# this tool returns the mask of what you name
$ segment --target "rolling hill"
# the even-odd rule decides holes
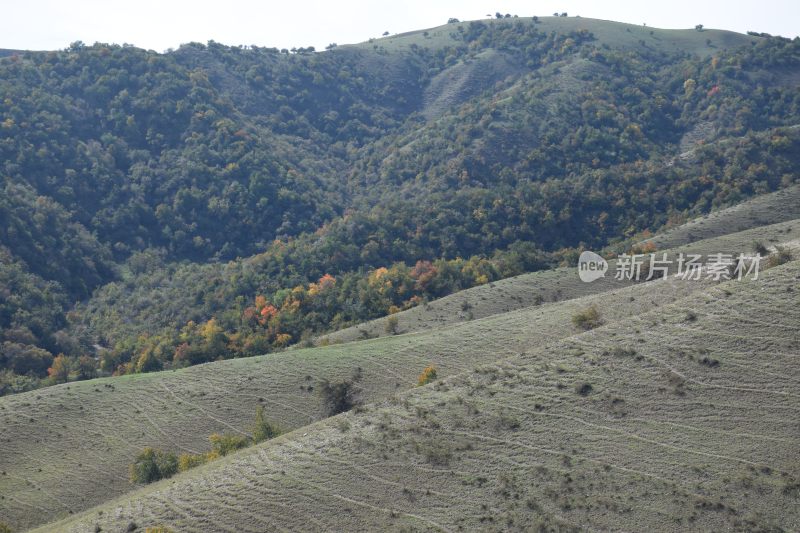
[[[667,30],[578,17],[509,18],[462,22],[318,51],[189,43],[163,55],[126,45],[75,43],[58,52],[0,51],[0,530],[135,531],[162,525],[181,532],[286,530],[787,531],[800,530],[800,395],[798,388],[800,261],[800,40],[705,29]],[[758,280],[664,279],[642,282],[615,279],[616,258],[603,279],[582,283],[574,266],[584,249],[612,258],[632,250],[671,254],[768,253]],[[131,482],[128,468],[147,446],[169,453],[206,454],[213,433],[247,437],[260,410],[284,434],[145,487]],[[333,417],[321,391],[352,379],[355,408]],[[434,367],[437,379],[420,386],[420,373]]]
[[[589,285],[579,281],[574,271],[560,270],[511,278],[490,289],[507,300],[528,299],[536,287],[564,286],[561,301],[536,303],[505,313],[497,308],[498,299],[469,296],[475,315],[486,316],[462,323],[432,322],[419,332],[251,358],[216,362],[180,370],[76,382],[0,399],[0,425],[3,434],[26,437],[6,437],[0,467],[5,474],[0,477],[0,513],[17,526],[29,527],[101,504],[111,497],[135,489],[127,477],[128,465],[145,445],[180,452],[200,453],[208,449],[207,437],[216,431],[247,434],[257,405],[265,406],[270,419],[286,430],[305,427],[325,417],[320,399],[313,390],[323,378],[332,381],[345,379],[361,368],[364,402],[377,405],[413,387],[422,368],[434,364],[441,378],[468,373],[480,365],[512,358],[534,346],[570,338],[581,332],[572,322],[573,315],[594,305],[602,310],[602,318],[607,324],[624,323],[637,316],[707,289],[708,282],[671,280],[634,284],[597,281]],[[800,240],[800,222],[793,220],[690,244],[672,251],[685,253],[750,252],[755,241],[772,244]]]
[[[603,327],[560,340],[540,336],[527,320],[518,320],[514,332],[523,339],[515,355],[496,354],[498,360],[369,405],[358,412],[331,418],[167,481],[160,482],[70,520],[42,529],[56,531],[122,530],[126,527],[164,525],[183,531],[261,531],[265,529],[500,530],[514,529],[708,531],[794,530],[799,524],[797,493],[800,477],[795,450],[798,443],[798,377],[793,360],[798,354],[796,295],[800,266],[797,260],[762,273],[758,281],[731,282],[695,291],[668,304],[616,320]],[[618,308],[612,300],[605,300],[603,310]],[[477,342],[462,335],[465,347]]]
[[[408,332],[439,327],[530,306],[539,303],[568,299],[606,291],[625,284],[610,277],[601,279],[589,285],[581,282],[575,277],[573,268],[559,268],[515,277],[476,287],[395,314],[398,331]],[[652,242],[661,252],[701,240],[706,240],[763,226],[800,219],[800,186],[794,186],[774,193],[766,194],[728,208],[718,210],[663,232],[641,243]],[[390,334],[386,329],[386,319],[382,318],[337,331],[324,336],[317,342],[330,343],[345,342]],[[764,245],[771,245],[775,236],[764,238]],[[734,242],[748,245],[738,236],[733,236]],[[754,240],[763,238],[752,234]]]
[[[668,53],[672,52],[695,54],[699,56],[709,56],[721,49],[731,49],[757,42],[764,38],[724,30],[706,29],[699,31],[691,29],[663,29],[605,20],[580,17],[546,17],[536,17],[536,21],[543,32],[568,33],[574,31],[585,30],[592,33],[601,45],[641,53],[643,47],[642,40],[646,41],[644,47],[654,51]],[[448,24],[425,30],[415,31],[373,39],[368,42],[350,46],[361,48],[382,47],[390,51],[410,49],[412,45],[421,46],[427,44],[432,48],[441,48],[458,43],[458,27],[468,25],[469,21]],[[512,22],[532,23],[530,17],[515,17]]]

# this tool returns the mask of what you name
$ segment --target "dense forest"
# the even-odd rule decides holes
[[[800,65],[800,40],[752,35],[746,45],[703,55],[665,51],[653,46],[618,48],[579,28],[565,32],[545,31],[537,19],[511,19],[447,24],[445,45],[423,33],[405,49],[388,49],[379,43],[334,47],[324,52],[192,43],[163,54],[127,46],[74,43],[62,51],[14,53],[0,59],[0,394],[101,374],[142,372],[263,353],[308,341],[316,334],[401,310],[460,289],[573,260],[580,248],[602,248],[795,182],[800,161],[800,95],[794,75]],[[455,95],[441,92],[450,79],[467,88]]]

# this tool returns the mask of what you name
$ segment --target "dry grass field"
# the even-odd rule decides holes
[[[691,29],[664,29],[604,20],[573,16],[568,17],[539,16],[537,29],[545,33],[555,32],[560,33],[584,30],[591,32],[599,42],[617,49],[640,49],[643,45],[666,52],[687,52],[702,57],[712,55],[722,49],[739,47],[761,39],[761,38],[723,30],[705,29],[701,32]],[[357,48],[382,48],[388,51],[407,50],[413,45],[435,49],[458,43],[451,34],[457,33],[459,25],[466,26],[469,21],[444,25],[426,30],[414,31],[372,39],[368,42],[347,46]],[[531,22],[531,17],[521,15],[517,20],[527,24]],[[487,23],[498,22],[494,19],[486,19]]]
[[[46,531],[123,531],[163,524],[177,531],[355,530],[796,531],[800,526],[800,464],[796,453],[800,438],[800,385],[797,293],[800,289],[800,262],[794,261],[763,272],[757,281],[733,281],[688,292],[670,303],[616,318],[600,328],[559,339],[543,338],[523,311],[503,315],[505,328],[491,327],[492,343],[506,347],[508,338],[516,338],[515,355],[498,350],[495,362],[480,364],[424,387],[402,391],[350,413],[323,420],[269,442],[135,492],[66,521],[47,526]],[[458,347],[465,350],[481,341],[475,330],[469,339],[466,330]],[[603,311],[627,305],[610,299],[602,302]],[[617,291],[634,297],[643,285]]]
[[[411,333],[253,358],[217,362],[181,370],[71,383],[0,399],[0,432],[4,452],[0,458],[0,517],[17,529],[29,528],[78,513],[138,488],[128,480],[127,468],[142,447],[153,446],[178,453],[208,451],[208,435],[215,432],[247,433],[257,406],[264,405],[270,419],[291,433],[279,440],[284,443],[315,435],[326,443],[326,431],[345,426],[330,421],[319,424],[324,415],[315,389],[320,379],[342,380],[361,368],[363,400],[369,411],[416,387],[417,376],[427,365],[435,364],[440,378],[471,376],[475,368],[537,352],[537,359],[558,366],[564,363],[567,374],[583,358],[574,350],[543,351],[545,346],[566,343],[565,339],[590,337],[603,329],[648,339],[645,326],[631,328],[629,323],[681,302],[686,307],[696,300],[701,308],[717,290],[710,288],[711,282],[688,282],[672,279],[621,286],[608,282],[581,283],[574,270],[566,270],[529,275],[468,291],[474,318],[457,323],[443,323]],[[776,243],[800,239],[800,223],[785,222],[694,243],[679,250],[709,253],[750,251],[753,242]],[[502,300],[525,299],[548,286],[563,287],[558,301],[531,302],[527,307],[504,312]],[[574,325],[571,317],[592,306],[599,308],[604,327],[587,334]],[[787,307],[784,323],[797,325],[795,309]],[[215,464],[187,474],[193,476],[218,468]],[[461,305],[464,296],[453,295],[453,305]],[[768,326],[771,320],[758,318],[757,322]],[[732,312],[745,313],[733,305]],[[166,485],[185,477],[181,474]],[[683,321],[692,329],[696,323]]]

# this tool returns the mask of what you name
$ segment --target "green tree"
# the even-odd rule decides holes
[[[274,438],[280,434],[279,428],[269,422],[266,418],[263,406],[257,406],[253,430],[253,442],[257,443]]]
[[[47,370],[52,364],[54,359],[50,352],[32,345],[5,341],[0,346],[0,368],[9,368],[17,374],[20,375],[32,374],[41,377],[47,375]]]
[[[78,358],[76,366],[77,374],[78,379],[83,380],[93,379],[93,378],[97,377],[97,366],[94,359],[86,355],[83,355]]]
[[[149,483],[170,477],[178,471],[178,461],[177,457],[174,453],[157,450],[151,447],[145,447],[137,456],[134,463],[130,465],[130,478],[133,483],[140,483],[144,484]]]
[[[232,452],[248,446],[249,442],[249,438],[241,435],[225,434],[218,434],[214,433],[209,437],[212,447],[212,456],[225,456]]]
[[[48,375],[53,383],[64,383],[68,381],[71,368],[71,361],[63,354],[59,354],[53,361],[52,365],[48,370]]]

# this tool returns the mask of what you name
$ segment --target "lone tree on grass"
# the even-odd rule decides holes
[[[425,368],[418,378],[418,385],[423,386],[427,384],[432,382],[437,379],[437,370],[434,365],[430,365]]]
[[[280,430],[266,419],[265,414],[265,409],[261,406],[257,406],[255,420],[253,430],[253,439],[254,443],[258,443],[267,440],[271,439],[280,435]]]
[[[397,335],[399,332],[398,328],[399,324],[399,319],[395,316],[389,316],[386,321],[385,328],[385,332],[392,335]]]
[[[160,451],[150,447],[145,447],[136,458],[135,462],[130,467],[130,477],[132,482],[137,483],[149,483],[170,477],[178,471],[178,460],[174,453]]]
[[[358,385],[362,376],[361,369],[357,368],[350,379],[332,383],[327,380],[322,380],[318,387],[319,394],[322,400],[325,413],[328,417],[348,411],[361,403],[361,390]]]

